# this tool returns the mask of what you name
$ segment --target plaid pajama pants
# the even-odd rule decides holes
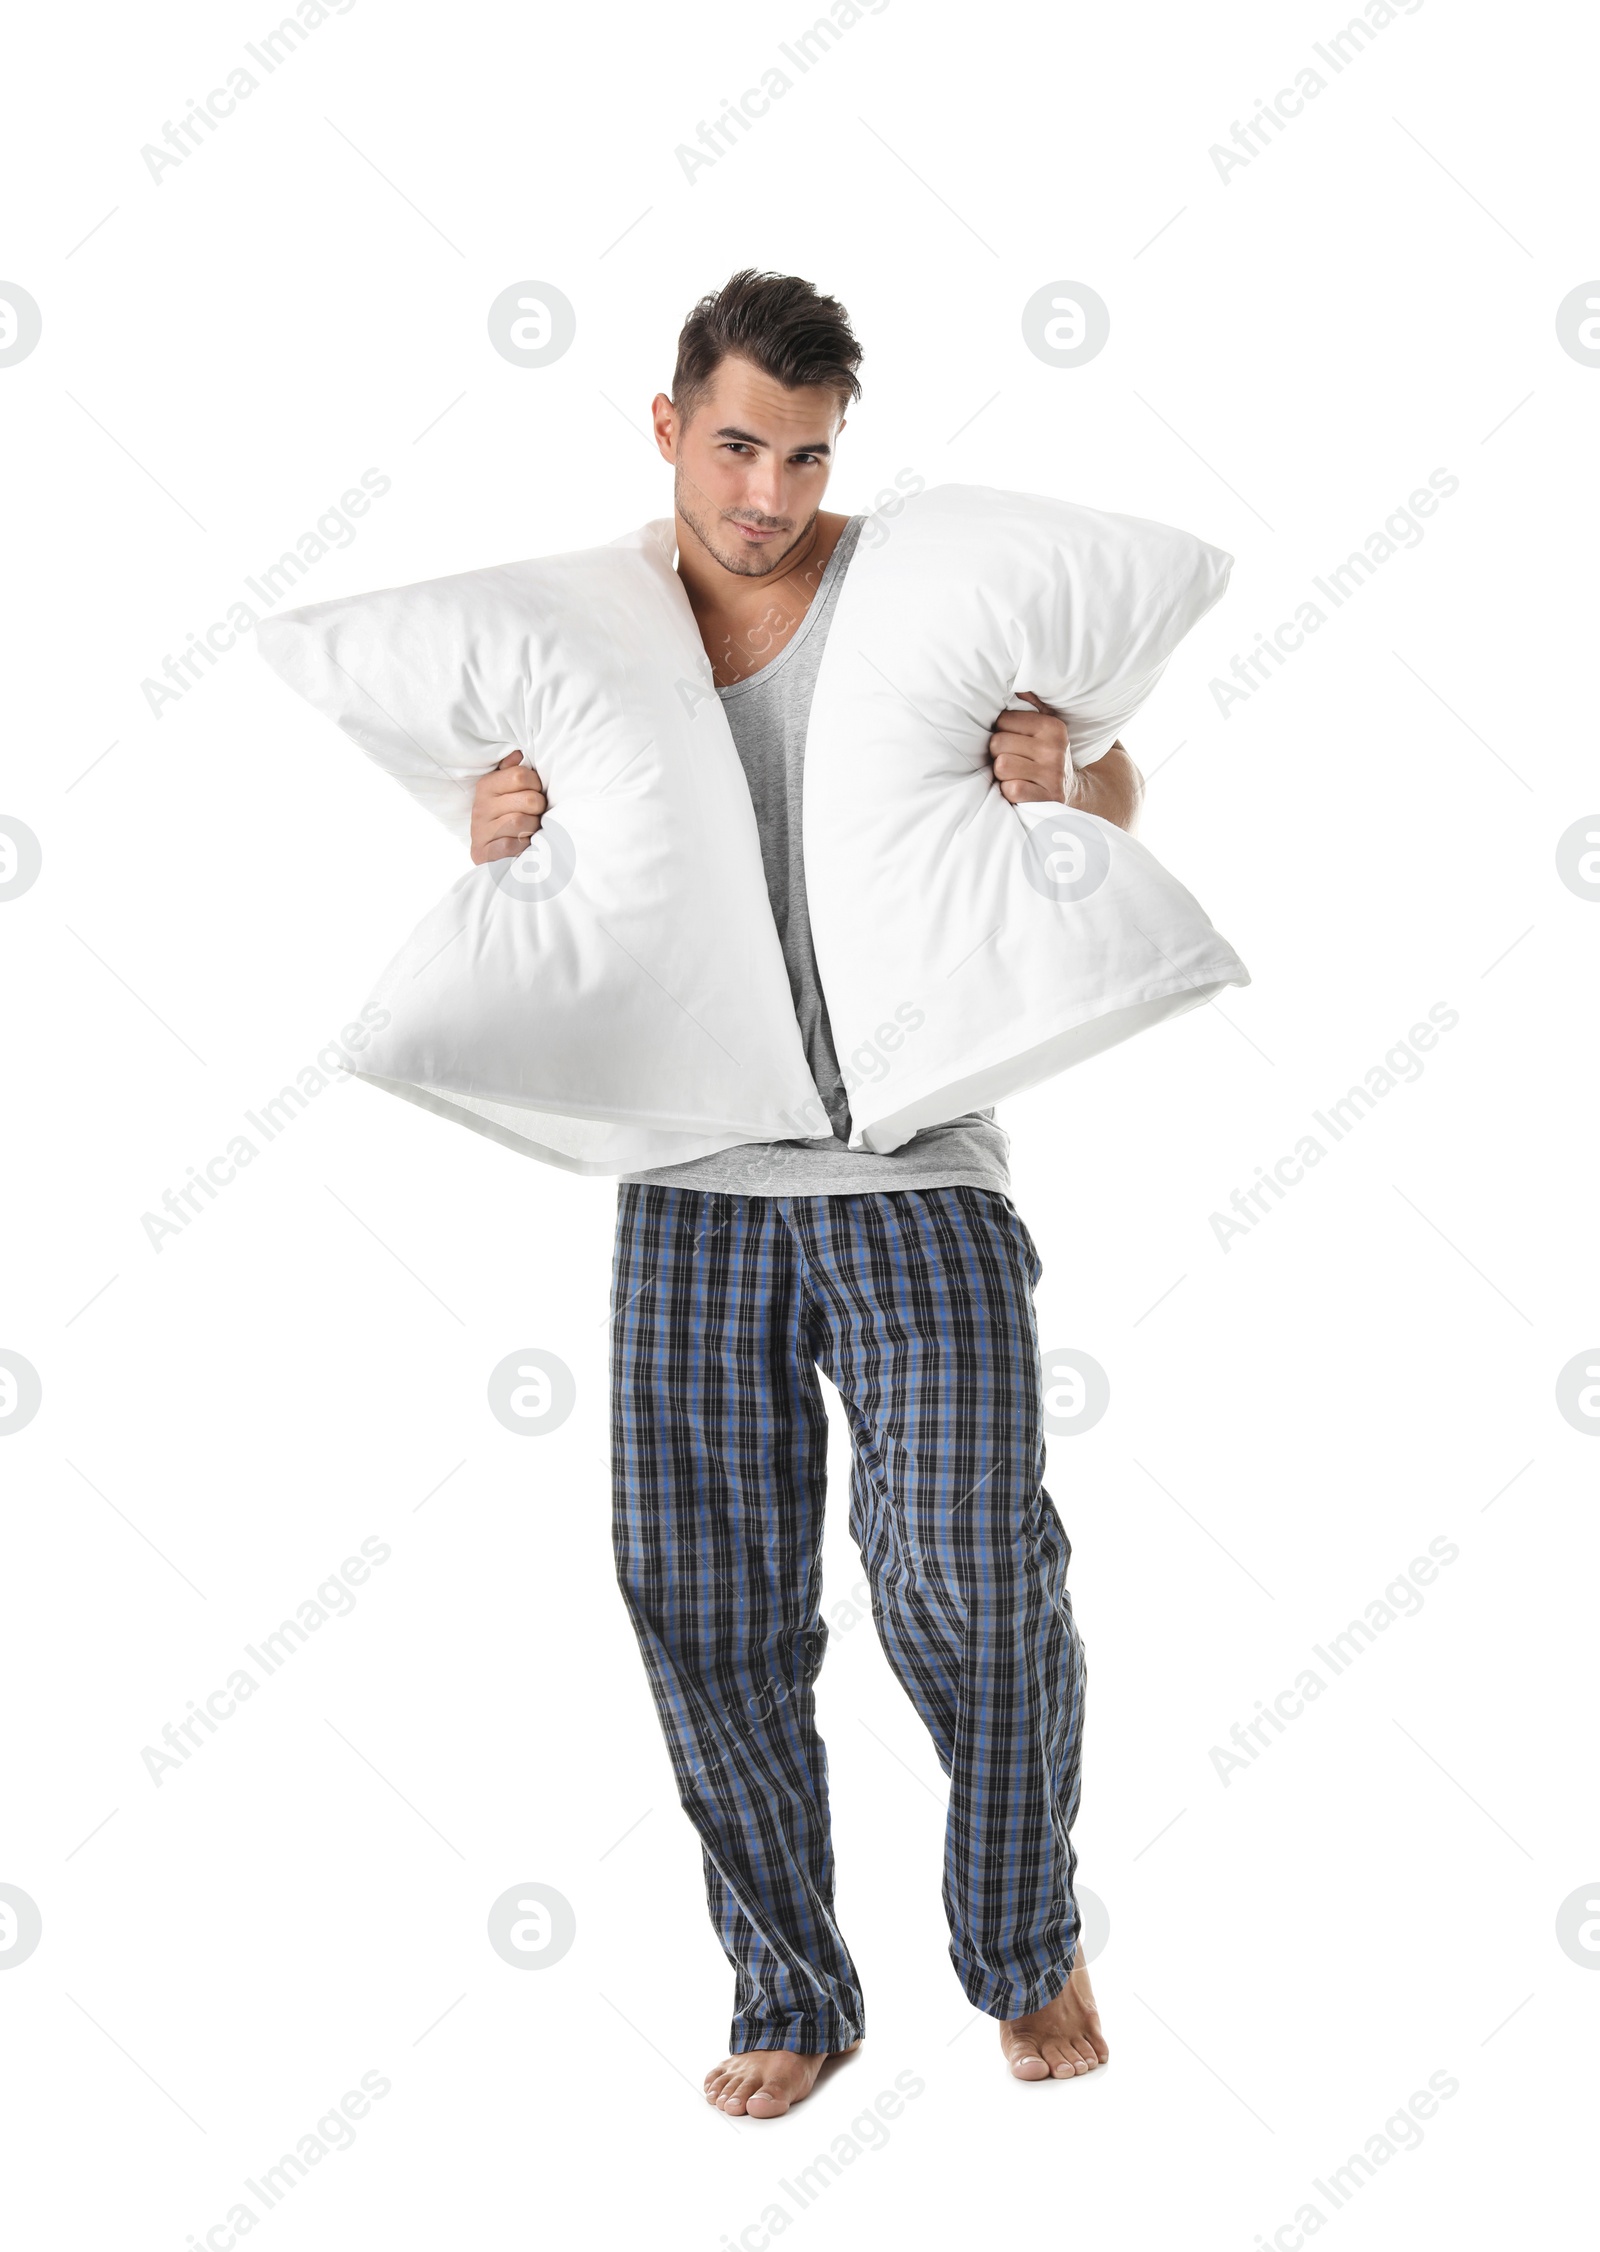
[[[956,1972],[972,2003],[997,2018],[1037,2008],[1065,1985],[1077,1939],[1071,1826],[1077,1809],[1085,1665],[1065,1581],[1071,1547],[1044,1487],[1039,1357],[1030,1295],[1041,1268],[1029,1233],[1005,1196],[969,1187],[783,1199],[634,1183],[620,1188],[612,1305],[614,1553],[685,1807],[700,1836],[711,1919],[737,1975],[731,2050],[836,2051],[863,2033],[860,1983],[835,1919],[826,1758],[816,1727],[813,1685],[825,1651],[821,1572],[826,1433],[819,1367],[841,1393],[853,1438],[850,1529],[862,1555],[885,1656],[926,1725],[950,1785],[943,1893]]]

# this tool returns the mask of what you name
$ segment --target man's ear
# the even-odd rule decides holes
[[[655,441],[662,457],[670,463],[675,463],[678,426],[676,410],[670,398],[665,393],[658,393],[652,402],[652,422]]]

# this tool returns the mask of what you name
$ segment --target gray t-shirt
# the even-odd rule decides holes
[[[1008,1139],[989,1111],[972,1112],[923,1130],[890,1155],[849,1149],[849,1102],[821,989],[809,922],[802,851],[802,793],[806,731],[814,687],[838,592],[866,518],[856,515],[843,529],[799,628],[775,658],[751,676],[719,691],[753,800],[767,886],[808,1064],[836,1137],[832,1143],[743,1144],[687,1163],[623,1175],[621,1181],[667,1184],[728,1195],[844,1195],[961,1185],[1009,1192]]]

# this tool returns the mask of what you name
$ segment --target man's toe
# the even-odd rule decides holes
[[[1010,2052],[1011,2069],[1014,2076],[1026,2080],[1038,2080],[1051,2076],[1051,2068],[1042,2054],[1038,2043],[1026,2036],[1015,2039]]]
[[[1079,2036],[1074,2039],[1073,2046],[1084,2070],[1091,2070],[1097,2066],[1099,2059],[1091,2041],[1085,2036]]]
[[[780,2088],[764,2083],[749,2096],[746,2107],[753,2116],[774,2117],[784,2115],[790,2107],[790,2096]]]

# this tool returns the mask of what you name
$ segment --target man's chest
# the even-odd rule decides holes
[[[697,622],[717,687],[730,687],[751,677],[772,661],[791,642],[805,619],[811,596],[811,589],[798,588],[774,594],[757,605],[697,612]]]

